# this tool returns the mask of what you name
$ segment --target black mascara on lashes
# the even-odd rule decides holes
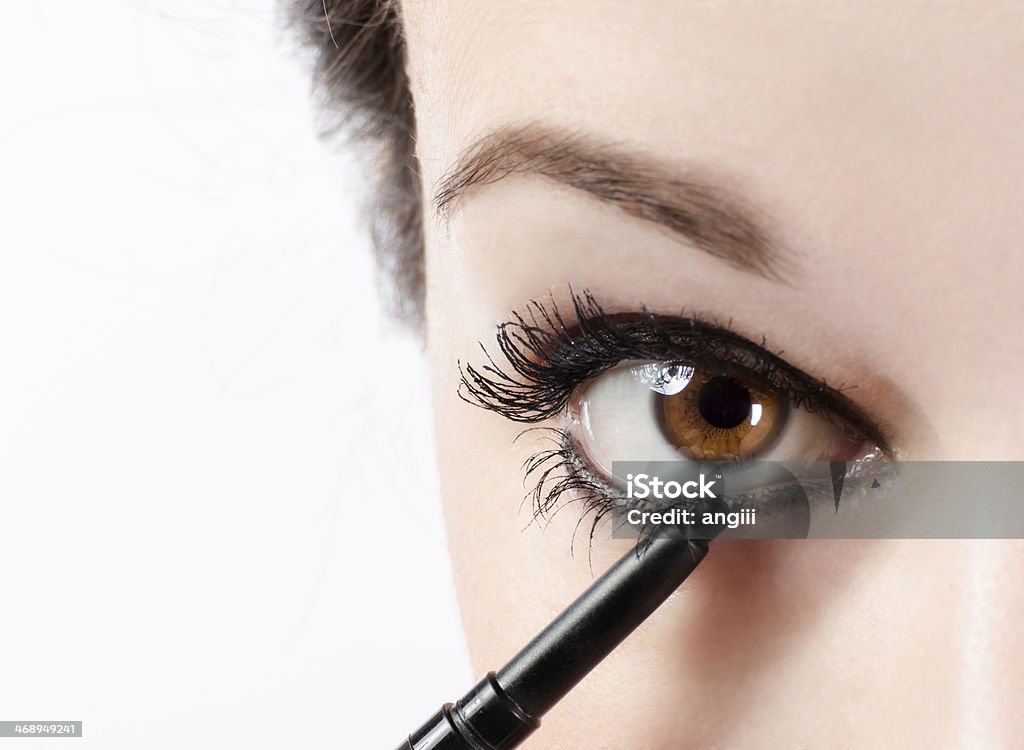
[[[568,324],[557,305],[532,301],[523,313],[513,313],[511,320],[499,325],[495,343],[507,365],[499,367],[481,342],[485,363],[479,366],[460,363],[460,397],[474,405],[494,411],[509,420],[528,423],[540,422],[562,412],[577,387],[627,359],[662,361],[678,360],[705,367],[737,367],[747,370],[787,397],[793,406],[835,417],[888,453],[889,442],[879,428],[838,389],[801,371],[767,349],[763,340],[760,345],[720,325],[698,319],[655,314],[645,309],[638,313],[608,314],[589,291],[571,293],[573,324]]]
[[[650,312],[607,314],[590,292],[571,293],[573,322],[570,326],[556,304],[529,303],[524,313],[514,313],[511,320],[499,326],[495,342],[507,365],[499,366],[481,343],[486,360],[481,366],[460,365],[460,396],[466,401],[517,422],[536,423],[562,413],[579,386],[629,359],[663,361],[677,360],[711,369],[739,368],[760,379],[787,398],[792,405],[830,417],[859,434],[887,453],[887,442],[881,431],[840,391],[790,365],[778,355],[728,329],[703,320],[659,315]],[[614,506],[613,488],[587,465],[566,429],[541,427],[553,437],[554,447],[541,449],[524,462],[525,480],[535,483],[526,495],[532,502],[534,519],[546,516],[563,498],[570,497],[582,508],[581,519],[591,517],[589,538],[592,542],[598,523]]]

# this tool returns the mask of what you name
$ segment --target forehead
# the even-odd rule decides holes
[[[806,209],[857,194],[859,210],[880,209],[878,218],[908,208],[879,187],[898,173],[900,184],[930,206],[949,198],[949,187],[979,196],[1010,188],[1007,166],[1022,165],[1017,133],[1024,127],[1024,11],[1019,3],[807,2],[772,3],[667,1],[629,3],[582,0],[489,2],[450,0],[443,2],[407,2],[404,8],[420,127],[426,142],[427,173],[444,168],[476,135],[500,124],[540,119],[739,176],[763,193]],[[868,207],[873,194],[880,205]]]

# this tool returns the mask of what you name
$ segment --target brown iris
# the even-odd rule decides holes
[[[753,458],[771,446],[784,424],[787,408],[786,403],[774,393],[740,376],[704,373],[698,369],[683,389],[672,395],[657,395],[656,406],[662,429],[667,439],[687,457],[700,460],[732,460]]]

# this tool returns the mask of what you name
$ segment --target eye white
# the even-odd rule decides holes
[[[695,368],[685,365],[654,362],[624,363],[594,379],[582,393],[573,410],[574,423],[571,428],[587,462],[596,470],[613,481],[624,482],[626,478],[613,476],[613,461],[676,461],[687,459],[663,434],[657,409],[659,395],[675,395],[687,387],[695,373]],[[822,415],[791,407],[784,416],[779,435],[771,449],[755,457],[760,460],[795,461],[810,461],[845,458],[863,442],[843,433]],[[755,409],[750,417],[754,425],[763,415]]]
[[[671,395],[682,390],[693,375],[693,368],[687,368],[675,378],[665,378],[661,373],[665,366],[660,363],[649,363],[621,365],[599,376],[589,384],[578,402],[575,411],[578,429],[577,438],[588,462],[607,477],[625,481],[625,477],[613,477],[612,461],[665,461],[680,460],[680,453],[664,438],[655,409],[657,394],[661,392]]]

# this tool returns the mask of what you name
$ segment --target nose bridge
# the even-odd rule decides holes
[[[952,642],[948,643],[949,669],[953,700],[957,703],[960,747],[1011,747],[1024,733],[1024,714],[1018,709],[1024,694],[1024,677],[1016,667],[1024,653],[1024,643],[1019,635],[1024,609],[1024,593],[1021,589],[1019,572],[1024,564],[1024,540],[962,540],[950,549],[956,557],[954,564],[946,567],[954,595],[953,622],[947,632]]]

